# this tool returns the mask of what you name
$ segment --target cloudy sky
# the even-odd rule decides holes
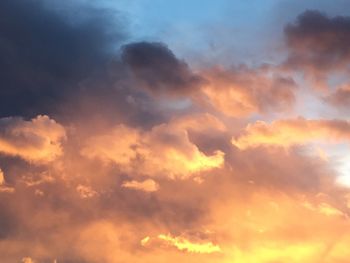
[[[350,3],[346,0],[118,0],[1,0],[0,9],[0,262],[5,263],[264,263],[349,263],[350,223],[350,76]]]

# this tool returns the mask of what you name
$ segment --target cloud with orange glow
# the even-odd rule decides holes
[[[91,159],[99,159],[105,162],[113,162],[120,166],[123,170],[140,173],[151,176],[164,176],[172,178],[180,178],[184,179],[201,172],[221,167],[224,162],[224,153],[219,150],[210,155],[207,155],[198,149],[196,145],[190,141],[188,130],[194,130],[200,132],[210,129],[224,129],[223,125],[216,119],[212,116],[208,115],[200,116],[195,115],[191,118],[187,117],[183,119],[176,119],[164,124],[155,126],[149,131],[142,131],[123,125],[119,125],[115,127],[110,132],[92,138],[87,141],[87,145],[83,148],[81,154]]]
[[[29,121],[26,121],[20,118],[2,118],[0,121],[0,152],[7,155],[20,157],[30,162],[51,162],[62,154],[61,142],[65,139],[65,131],[62,126],[47,116],[38,116]]]
[[[298,119],[280,120],[275,121],[270,124],[260,121],[248,125],[244,131],[236,138],[232,139],[232,143],[240,149],[244,149],[250,147],[264,146],[265,145],[288,147],[294,145],[300,145],[316,141],[341,142],[347,142],[350,138],[350,122],[343,120],[309,120],[302,118],[296,118]]]
[[[283,1],[277,4],[273,1],[200,1],[200,10],[189,0],[184,7],[176,1],[110,1],[87,1],[11,0],[0,3],[0,263],[162,263],[166,262],[243,263],[345,263],[349,261],[350,223],[350,126],[349,114],[350,17],[345,14],[350,7],[346,1]]]

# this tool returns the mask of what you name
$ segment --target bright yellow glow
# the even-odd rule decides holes
[[[182,237],[172,237],[172,236],[168,234],[168,235],[167,235],[162,234],[158,235],[158,238],[167,242],[168,244],[173,246],[182,251],[185,251],[195,253],[199,253],[208,254],[216,252],[221,252],[221,248],[217,245],[215,245],[211,242],[203,243],[194,243]]]
[[[151,179],[147,179],[147,180],[140,182],[135,180],[123,182],[122,187],[148,192],[155,192],[159,189],[159,185],[153,180]]]

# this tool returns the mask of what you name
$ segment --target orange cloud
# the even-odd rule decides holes
[[[295,84],[292,79],[279,76],[271,76],[262,70],[252,70],[242,67],[237,69],[229,70],[218,68],[203,73],[208,80],[208,84],[204,85],[202,89],[203,93],[207,96],[209,103],[219,111],[229,116],[236,117],[246,117],[256,113],[265,113],[271,111],[284,111],[292,109],[295,99],[294,94]]]
[[[96,263],[165,263],[233,263],[320,263],[346,263],[350,257],[350,189],[337,181],[336,158],[319,148],[316,158],[295,147],[318,142],[335,143],[341,155],[350,139],[350,124],[348,120],[288,118],[294,106],[307,105],[295,110],[309,116],[324,113],[327,109],[316,92],[305,91],[301,84],[297,91],[293,77],[302,83],[301,71],[324,77],[328,72],[343,69],[350,57],[349,37],[341,37],[348,31],[350,18],[329,18],[317,12],[307,12],[286,28],[288,51],[285,67],[265,66],[250,68],[244,66],[222,67],[192,70],[186,62],[177,58],[167,46],[161,43],[142,42],[125,45],[119,57],[104,67],[100,63],[95,74],[85,74],[83,68],[71,71],[73,64],[56,61],[64,52],[59,52],[38,67],[44,71],[47,61],[59,79],[68,72],[76,82],[48,78],[50,74],[34,74],[12,70],[7,78],[17,75],[24,84],[34,76],[33,82],[16,90],[17,85],[9,85],[10,97],[29,94],[22,106],[11,98],[2,108],[2,116],[15,112],[29,116],[34,112],[50,112],[60,123],[43,114],[31,119],[16,117],[0,118],[0,261],[6,263],[18,262],[29,263],[64,263],[73,262]],[[67,32],[56,23],[51,23],[75,42],[75,36],[99,30],[98,15],[93,28],[86,27],[84,23],[74,23],[74,35]],[[349,89],[345,84],[324,100],[338,106],[349,102]],[[30,8],[8,8],[29,14],[24,17],[30,29],[30,14],[39,14]],[[22,0],[0,1],[10,7],[21,7]],[[34,88],[47,78],[55,88]],[[75,47],[68,55],[76,60]],[[5,10],[12,22],[19,20]],[[78,57],[86,55],[86,50],[96,50],[87,47]],[[33,37],[29,32],[16,28],[27,36]],[[89,16],[83,7],[83,20]],[[320,110],[314,113],[314,102]],[[92,52],[92,60],[100,56]],[[344,164],[344,175],[349,168]],[[332,39],[332,29],[337,29]],[[91,44],[99,47],[99,41]],[[58,104],[52,101],[60,97]],[[41,28],[35,16],[34,21]]]
[[[113,262],[124,261],[126,258],[126,253],[122,253],[122,249],[121,249],[123,242],[121,235],[118,228],[111,222],[102,220],[103,221],[97,221],[83,227],[80,232],[78,237],[78,241],[76,244],[76,248],[78,252],[83,258],[89,262]]]
[[[152,179],[149,179],[145,180],[140,182],[140,181],[133,180],[124,182],[122,185],[122,187],[138,190],[146,192],[154,192],[158,190],[159,188],[159,184],[153,180]]]
[[[80,196],[80,197],[84,199],[88,198],[91,198],[97,195],[98,193],[89,186],[79,184],[76,188],[76,190]]]
[[[0,168],[0,192],[11,193],[12,193],[16,190],[14,188],[9,186],[6,184],[3,171]]]
[[[209,254],[217,252],[221,252],[221,248],[217,245],[215,245],[211,242],[206,242],[198,243],[192,242],[187,239],[183,237],[174,237],[169,234],[165,235],[161,234],[157,236],[159,239],[164,241],[171,246],[175,247],[181,251],[186,251],[192,253],[194,253]]]
[[[30,162],[40,162],[40,163],[52,161],[61,155],[62,153],[61,141],[66,137],[65,129],[59,124],[47,116],[40,115],[29,121],[24,120],[20,118],[12,118],[12,117],[0,119],[0,152],[6,155],[20,157]]]
[[[252,124],[249,124],[241,134],[235,138],[232,139],[232,144],[241,149],[266,145],[288,147],[295,145],[300,145],[311,142],[320,141],[335,142],[348,141],[350,138],[350,124],[348,121],[340,120],[310,120],[302,118],[298,118],[296,119],[278,120],[271,123],[270,124],[262,121],[258,121]]]
[[[87,157],[92,158],[97,158],[101,159],[105,161],[113,161],[120,165],[129,165],[131,161],[137,157],[137,153],[136,148],[140,142],[141,136],[140,132],[136,129],[130,128],[124,125],[118,125],[111,131],[103,135],[97,136],[90,139],[87,146],[82,149],[82,154]]]
[[[328,204],[323,202],[317,205],[313,205],[305,201],[304,206],[307,208],[314,211],[318,212],[327,216],[346,216],[344,213]]]
[[[172,178],[187,178],[197,173],[215,168],[222,167],[224,160],[224,153],[218,150],[211,155],[207,155],[200,151],[198,147],[190,141],[189,134],[189,130],[194,130],[197,132],[205,132],[206,129],[224,129],[224,125],[212,116],[206,114],[198,116],[186,117],[182,119],[175,119],[168,123],[155,126],[149,131],[142,131],[123,125],[119,125],[105,134],[93,137],[89,139],[86,146],[82,149],[81,153],[86,157],[99,159],[105,162],[113,162],[119,165],[123,170],[132,171],[152,176],[162,175]]]
[[[26,257],[22,258],[22,263],[35,263],[35,261],[29,257]]]
[[[287,195],[282,193],[274,193],[270,191],[257,191],[251,195],[244,197],[244,201],[237,196],[235,202],[232,195],[226,201],[214,202],[213,215],[214,221],[211,226],[215,228],[215,232],[222,233],[221,248],[226,258],[220,262],[261,262],[265,263],[274,262],[319,262],[322,258],[323,262],[332,263],[335,258],[345,260],[350,252],[337,248],[343,248],[348,241],[346,234],[350,229],[348,218],[342,215],[347,209],[332,206],[316,196],[300,194]],[[305,199],[313,203],[305,205]],[[237,188],[242,189],[242,185]]]

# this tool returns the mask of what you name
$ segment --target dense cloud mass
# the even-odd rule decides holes
[[[168,47],[161,43],[137,42],[139,43],[132,43],[125,46],[124,45],[122,57],[124,62],[129,66],[132,73],[135,77],[137,84],[155,94],[164,95],[175,95],[188,94],[194,89],[198,88],[198,86],[203,80],[198,76],[191,72],[187,64],[177,58]]]
[[[299,15],[296,22],[285,27],[286,41],[287,45],[291,52],[286,63],[288,67],[295,68],[299,68],[309,73],[314,80],[326,78],[329,73],[336,71],[347,71],[350,57],[350,51],[349,47],[350,41],[350,17],[344,16],[330,17],[325,14],[318,11],[309,10]]]
[[[181,177],[185,178],[197,173],[222,166],[224,159],[224,153],[218,150],[208,156],[199,150],[197,146],[190,141],[188,131],[194,125],[196,125],[197,119],[204,121],[207,127],[201,127],[200,125],[193,127],[198,133],[205,132],[200,129],[220,129],[221,123],[213,117],[209,115],[203,116],[195,116],[191,118],[173,120],[167,124],[163,124],[153,127],[150,132],[143,132],[121,125],[119,125],[113,129],[110,134],[104,134],[87,140],[87,146],[83,148],[81,153],[88,158],[97,158],[106,162],[110,161],[114,162],[122,168],[120,169],[134,173],[141,173],[151,176],[166,176],[172,178]]]
[[[282,56],[273,61],[232,61],[230,54],[214,63],[208,63],[198,58],[204,43],[198,43],[191,52],[182,50],[184,39],[165,43],[173,27],[166,23],[169,31],[158,32],[159,38],[127,31],[138,28],[137,12],[122,13],[116,1],[67,1],[63,3],[47,0],[0,0],[0,261],[6,263],[151,263],[175,262],[230,263],[235,262],[346,263],[350,256],[348,249],[350,228],[350,180],[349,167],[350,123],[346,116],[350,99],[348,72],[350,19],[346,16],[331,16],[319,11],[305,11],[281,27],[286,45],[278,50],[265,50],[268,54]],[[176,29],[186,27],[179,16]],[[246,41],[233,35],[231,41]]]
[[[0,81],[2,87],[0,91],[0,116],[21,115],[33,117],[38,114],[48,114],[56,111],[62,102],[79,91],[79,83],[102,68],[110,58],[110,49],[123,39],[123,28],[110,29],[110,24],[113,17],[107,10],[92,10],[88,8],[83,8],[74,14],[70,14],[69,9],[57,10],[49,6],[50,1],[36,1],[32,0],[24,1],[6,1],[0,2],[0,30],[1,34],[0,41],[0,68],[1,72]]]

